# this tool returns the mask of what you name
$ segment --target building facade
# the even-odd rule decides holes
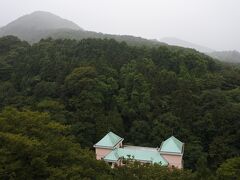
[[[94,145],[97,160],[103,160],[108,163],[113,167],[116,166],[120,166],[124,164],[124,159],[129,159],[138,161],[142,163],[147,163],[152,164],[156,163],[164,166],[173,167],[181,169],[183,168],[184,143],[183,143],[173,136],[169,138],[162,142],[160,148],[143,147],[137,146],[133,146],[123,145],[123,140],[125,140],[112,132],[107,133],[101,140]]]

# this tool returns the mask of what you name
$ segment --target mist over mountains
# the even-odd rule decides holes
[[[236,63],[240,63],[240,52],[239,52],[235,50],[231,51],[217,51],[209,53],[207,54],[210,56],[217,59],[225,62]]]
[[[81,28],[76,24],[70,21],[48,12],[38,11],[37,11],[27,15],[25,15],[19,18],[5,26],[0,29],[0,36],[10,35],[14,35],[17,36],[23,40],[25,40],[29,42],[36,42],[45,37],[50,36],[50,34],[61,29],[83,30],[82,28]]]
[[[217,59],[224,62],[235,63],[240,63],[240,54],[239,52],[235,50],[231,51],[217,51],[207,47],[196,44],[183,40],[173,37],[165,37],[167,38],[162,38],[161,41],[166,43],[170,45],[179,46],[187,48],[191,48],[195,49],[200,52],[204,53],[212,57],[213,58]]]
[[[172,37],[168,37],[160,39],[160,41],[156,40],[152,40],[128,35],[118,35],[99,33],[93,31],[89,31],[85,30],[81,27],[75,23],[66,19],[60,17],[51,13],[42,11],[37,11],[30,14],[21,17],[11,22],[5,26],[0,28],[0,36],[13,35],[18,37],[22,40],[28,41],[30,43],[35,43],[42,39],[50,37],[54,39],[73,39],[80,40],[88,38],[114,39],[120,42],[125,41],[127,44],[135,46],[146,46],[155,47],[161,45],[171,45],[194,49],[198,51],[225,62],[240,63],[240,53],[237,51],[226,51],[218,52],[210,48],[199,45],[176,38]]]
[[[44,38],[50,37],[56,39],[56,38],[69,39],[74,39],[79,40],[87,38],[105,38],[114,39],[118,41],[124,41],[131,45],[145,45],[152,46],[161,45],[165,44],[155,40],[149,40],[139,37],[130,36],[126,35],[114,35],[99,33],[91,31],[87,31],[80,27],[75,23],[48,12],[41,11],[37,11],[27,15],[23,16],[8,24],[0,29],[0,36],[13,35],[18,37],[22,40],[26,40],[30,43],[35,43]]]
[[[216,50],[210,49],[210,48],[199,45],[186,41],[173,37],[165,37],[167,38],[162,38],[161,41],[166,43],[170,45],[181,46],[181,47],[192,48],[198,50],[200,52],[204,52],[204,53],[208,52],[212,52]]]

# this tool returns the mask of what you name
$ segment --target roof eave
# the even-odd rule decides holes
[[[182,151],[181,153],[175,152],[162,151],[158,151],[160,152],[160,154],[173,155],[183,155]]]
[[[95,145],[92,147],[96,148],[109,149],[114,149],[114,147],[108,146],[103,146]]]
[[[114,163],[115,163],[119,160],[112,160],[104,159],[104,161]]]

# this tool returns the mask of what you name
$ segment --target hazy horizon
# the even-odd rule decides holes
[[[94,0],[85,1],[79,0],[40,0],[35,1],[27,0],[9,0],[1,3],[0,10],[0,27],[4,26],[14,20],[25,14],[29,14],[35,11],[47,11],[74,22],[86,30],[111,34],[132,35],[150,39],[159,39],[166,37],[174,37],[197,44],[217,50],[236,50],[240,51],[240,25],[238,21],[240,18],[240,11],[238,10],[240,6],[240,1],[236,0],[187,0],[133,0],[129,1],[125,0],[115,0],[117,1],[105,0],[100,1]]]

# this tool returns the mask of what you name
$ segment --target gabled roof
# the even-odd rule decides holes
[[[117,148],[115,149],[104,157],[104,160],[107,161],[112,162],[116,162],[120,157],[124,157],[125,159],[132,158],[135,160],[139,161],[143,161],[151,163],[157,163],[165,166],[169,164],[168,163],[160,154],[157,150],[158,149],[153,150],[149,148],[150,149],[138,147],[133,148],[131,147],[125,147],[123,148]]]
[[[173,136],[171,136],[171,137],[164,141],[161,146],[161,150],[159,150],[163,152],[176,153],[180,153],[181,155],[183,147],[183,143]]]
[[[104,136],[101,140],[94,145],[94,147],[99,147],[108,148],[112,148],[121,141],[124,139],[120,137],[119,136],[112,132],[110,132]]]

